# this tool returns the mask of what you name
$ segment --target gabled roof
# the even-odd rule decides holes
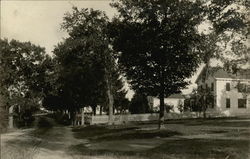
[[[238,79],[250,79],[250,69],[240,69],[235,73],[229,72],[224,69],[220,67],[210,67],[209,70],[208,69],[210,75],[215,78],[221,78]],[[206,67],[203,67],[202,71],[200,73],[197,78],[195,82],[196,84],[201,78],[201,77],[205,75],[206,71]]]

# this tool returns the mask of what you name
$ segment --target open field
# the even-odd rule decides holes
[[[165,128],[158,131],[156,123],[132,123],[128,125],[114,126],[93,126],[70,128],[72,127],[56,127],[45,129],[29,129],[2,135],[1,152],[2,159],[25,159],[23,158],[46,159],[68,158],[77,159],[132,159],[142,158],[153,159],[228,159],[246,159],[250,158],[250,119],[210,119],[206,120],[200,119],[193,119],[191,120],[176,120],[166,121]]]

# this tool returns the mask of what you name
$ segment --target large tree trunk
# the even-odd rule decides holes
[[[100,115],[102,115],[103,107],[104,106],[100,106]]]
[[[165,107],[164,102],[165,90],[164,86],[165,88],[164,83],[164,72],[162,69],[161,76],[161,82],[160,80],[161,87],[160,96],[159,94],[160,102],[160,107],[159,118],[158,129],[162,129],[161,128],[164,123],[164,117]]]
[[[160,97],[160,107],[159,118],[158,129],[162,129],[161,128],[164,123],[164,106],[165,108],[164,103],[164,94],[161,94]]]
[[[108,115],[109,113],[109,118],[108,125],[112,125],[113,123],[113,106],[114,100],[112,92],[112,85],[109,80],[108,77],[106,78],[107,88],[108,103],[109,112]]]
[[[96,116],[96,109],[97,105],[92,105],[91,108],[92,106],[93,115]]]
[[[206,97],[205,95],[204,97],[203,101],[204,99],[203,108],[203,118],[206,119],[206,110],[207,106]]]
[[[207,103],[207,96],[208,92],[206,91],[210,91],[205,87],[205,90],[204,94],[205,92],[203,102],[204,102],[203,105],[203,116],[205,120],[206,117]],[[209,58],[206,63],[206,67],[205,65],[206,68],[205,81],[208,79],[209,74],[210,62],[210,58]]]
[[[70,117],[72,125],[73,126],[77,125],[76,124],[76,115],[75,111],[71,110],[70,111]]]
[[[81,125],[85,125],[84,112],[84,108],[82,108],[81,111]]]

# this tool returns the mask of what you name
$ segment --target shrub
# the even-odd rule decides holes
[[[142,94],[138,94],[138,93],[134,95],[132,99],[129,107],[129,112],[130,110],[131,114],[138,114],[149,113],[150,111],[149,105],[147,100],[147,96]]]
[[[39,117],[37,123],[37,127],[40,128],[49,128],[53,127],[54,123],[53,125],[53,120],[47,117]]]
[[[4,108],[0,107],[0,133],[6,132],[8,124],[7,113]]]

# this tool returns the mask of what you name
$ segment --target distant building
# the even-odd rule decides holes
[[[180,113],[179,107],[180,105],[184,106],[184,101],[185,97],[181,94],[173,94],[171,95],[167,98],[164,99],[164,102],[165,104],[173,106],[173,110],[172,108],[171,112]],[[159,98],[153,97],[152,98],[151,96],[147,98],[151,100],[148,101],[150,101],[150,105],[152,105],[153,109],[158,110],[159,110],[160,101]]]
[[[209,87],[214,97],[213,102],[207,110],[207,113],[216,114],[222,114],[228,116],[246,115],[250,115],[250,69],[244,69],[238,70],[235,74],[228,72],[221,68],[217,67],[213,67],[208,69],[208,77],[206,79],[205,77],[207,70],[207,69],[203,68],[196,81],[198,88],[204,88]]]

